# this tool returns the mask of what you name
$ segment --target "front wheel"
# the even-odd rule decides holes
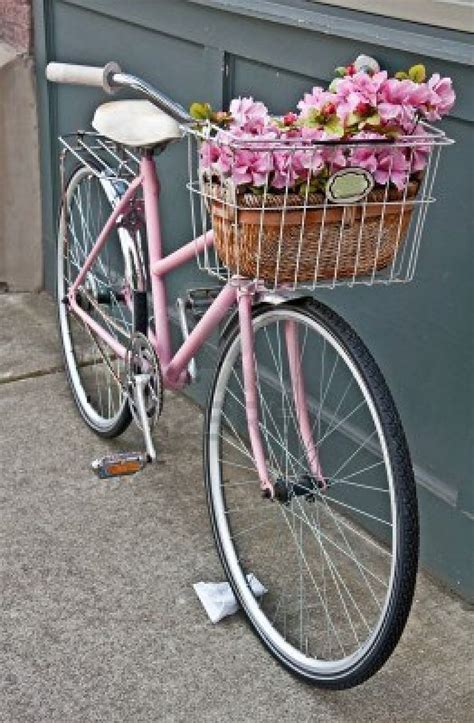
[[[254,631],[273,655],[289,670],[319,687],[346,688],[362,683],[382,666],[397,644],[409,614],[415,583],[418,553],[418,524],[415,485],[408,449],[397,411],[381,372],[360,339],[346,322],[323,304],[310,300],[273,307],[253,308],[254,354],[257,383],[259,426],[267,464],[277,494],[273,500],[262,496],[247,430],[239,327],[235,327],[222,349],[208,403],[204,439],[205,481],[214,537],[227,577]],[[268,592],[256,599],[246,579],[252,572]]]

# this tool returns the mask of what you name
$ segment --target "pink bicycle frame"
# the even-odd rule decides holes
[[[252,302],[256,287],[250,283],[244,290],[237,284],[227,283],[204,315],[174,355],[172,350],[165,281],[165,275],[193,259],[197,254],[213,244],[212,230],[190,242],[163,258],[159,212],[159,183],[152,155],[142,155],[140,171],[114,209],[104,226],[77,277],[68,292],[69,308],[106,343],[118,357],[125,359],[127,349],[78,304],[76,295],[88,272],[96,260],[110,233],[141,186],[143,192],[145,216],[148,244],[155,332],[149,330],[148,334],[160,361],[165,388],[180,389],[189,381],[187,369],[189,363],[225,316],[232,306],[238,304],[241,341],[243,376],[249,438],[259,477],[261,488],[273,494],[273,484],[268,471],[260,429],[258,406],[258,394],[254,355],[254,338],[252,322]],[[317,450],[314,446],[298,354],[298,342],[294,322],[287,322],[285,332],[293,396],[301,437],[312,474],[319,480],[323,481]]]

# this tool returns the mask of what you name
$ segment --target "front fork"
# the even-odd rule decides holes
[[[260,429],[257,380],[255,364],[254,333],[252,321],[252,291],[239,291],[238,302],[241,342],[242,365],[245,397],[246,415],[250,441],[262,491],[267,495],[274,497],[274,483],[268,470],[265,452]],[[291,387],[299,432],[304,448],[308,464],[313,476],[318,482],[320,487],[326,487],[319,459],[318,451],[314,445],[313,436],[313,430],[310,423],[301,365],[297,327],[296,322],[288,320],[285,324],[285,339],[289,364]]]
[[[265,456],[265,452],[260,432],[258,405],[258,393],[255,364],[254,345],[254,336],[252,320],[252,293],[245,291],[239,291],[238,302],[240,327],[242,364],[245,398],[245,407],[250,441],[262,491],[273,498],[274,494],[274,487],[268,471]]]
[[[299,433],[305,452],[308,464],[312,475],[317,481],[320,488],[325,488],[326,486],[321,467],[318,452],[314,444],[313,433],[313,427],[310,421],[303,375],[301,365],[301,359],[298,335],[298,327],[296,322],[290,320],[285,322],[285,336],[294,406],[299,429]]]

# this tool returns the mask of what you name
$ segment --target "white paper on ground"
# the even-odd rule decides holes
[[[231,587],[228,582],[217,583],[203,582],[202,581],[193,585],[194,589],[207,613],[212,623],[216,623],[225,617],[233,614],[238,611],[239,606]],[[260,582],[253,573],[247,574],[247,580],[252,591],[256,597],[261,597],[268,591]]]

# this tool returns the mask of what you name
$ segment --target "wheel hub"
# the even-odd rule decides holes
[[[324,487],[324,484],[311,475],[305,474],[298,477],[294,482],[288,479],[278,478],[274,484],[275,499],[284,504],[288,504],[294,496],[303,497],[308,501],[315,502],[317,492]]]

